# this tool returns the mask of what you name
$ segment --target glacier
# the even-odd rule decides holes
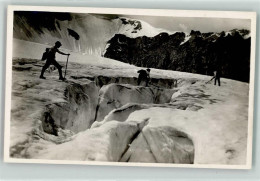
[[[43,61],[41,61],[36,53],[40,49],[44,50],[47,45],[18,40],[14,40],[14,47],[19,47],[20,51],[15,51],[16,55],[13,59],[13,82],[10,133],[10,157],[17,158],[55,160],[92,161],[126,162],[163,163],[188,164],[216,164],[241,165],[246,164],[248,127],[248,94],[249,88],[248,83],[222,78],[222,87],[204,83],[209,80],[210,76],[166,70],[151,69],[152,85],[149,87],[137,86],[137,71],[141,68],[106,58],[89,55],[84,55],[78,52],[73,52],[68,67],[68,73],[67,82],[57,81],[58,76],[57,69],[46,74],[47,80],[42,80],[38,78]],[[29,55],[25,49],[29,47],[36,50]],[[61,61],[61,65],[65,66],[65,61]],[[79,59],[73,62],[74,57]],[[22,43],[23,47],[16,45]]]

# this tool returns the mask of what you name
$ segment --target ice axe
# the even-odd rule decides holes
[[[213,78],[206,82],[205,84],[207,84],[212,81],[215,77],[213,77]]]
[[[66,67],[65,68],[64,79],[65,79],[67,68],[69,58],[69,54],[67,57]]]

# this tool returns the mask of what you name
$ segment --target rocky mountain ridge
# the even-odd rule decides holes
[[[143,37],[130,38],[125,35],[120,34],[116,34],[112,39],[108,41],[109,47],[108,45],[104,56],[113,59],[143,67],[148,67],[194,73],[208,75],[212,75],[214,70],[219,70],[223,77],[242,81],[249,82],[250,60],[250,47],[251,39],[249,30],[239,30],[235,29],[228,32],[212,33],[214,32],[202,33],[199,31],[192,31],[188,34],[181,32],[177,32],[173,34],[161,33],[153,37],[141,36]]]

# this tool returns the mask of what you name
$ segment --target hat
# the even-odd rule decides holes
[[[55,45],[60,46],[62,46],[61,42],[59,41],[58,40],[55,44]]]

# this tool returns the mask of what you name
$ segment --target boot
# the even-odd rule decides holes
[[[58,69],[59,73],[59,80],[63,80],[64,82],[65,78],[63,78],[62,73],[62,69],[60,68]]]
[[[47,78],[43,76],[46,69],[43,67],[41,73],[40,77],[38,78],[42,79],[46,79]]]
[[[41,79],[46,79],[46,77],[42,76],[38,77]]]

